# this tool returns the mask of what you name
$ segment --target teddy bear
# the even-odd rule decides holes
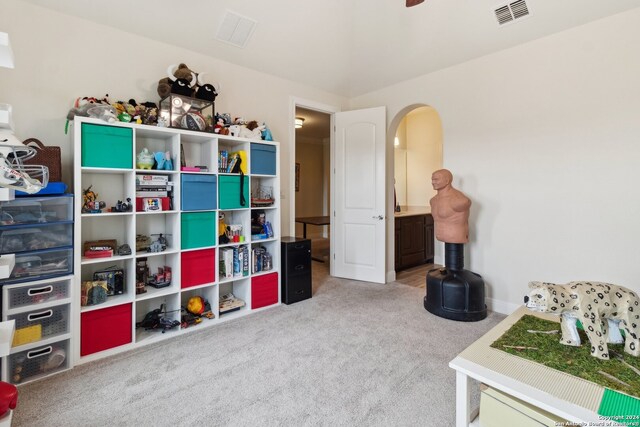
[[[182,63],[178,65],[173,64],[168,67],[167,72],[167,77],[159,80],[158,85],[157,92],[161,99],[165,98],[170,95],[175,81],[179,79],[183,79],[193,83],[196,78],[196,74],[191,70],[190,70],[186,64]]]

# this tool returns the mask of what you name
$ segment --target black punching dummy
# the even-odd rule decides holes
[[[478,321],[486,318],[487,312],[485,301],[485,289],[484,282],[481,276],[464,268],[464,244],[452,243],[445,243],[445,268],[434,269],[429,271],[426,278],[427,286],[426,295],[424,299],[424,307],[431,313],[444,318],[461,321]]]

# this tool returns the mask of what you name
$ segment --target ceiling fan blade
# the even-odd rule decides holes
[[[419,4],[423,3],[424,0],[406,0],[406,7],[410,7],[415,6]]]

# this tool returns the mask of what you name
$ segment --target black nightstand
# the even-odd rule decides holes
[[[311,241],[307,239],[292,237],[282,237],[281,242],[281,298],[283,303],[290,304],[311,298],[312,294],[311,255]]]

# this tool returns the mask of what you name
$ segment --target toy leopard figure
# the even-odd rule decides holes
[[[591,355],[604,360],[609,359],[607,343],[619,344],[625,341],[625,352],[636,357],[640,356],[640,299],[637,293],[623,287],[611,284],[598,282],[573,282],[563,285],[541,282],[530,282],[528,286],[531,290],[528,296],[523,297],[526,307],[533,311],[556,314],[561,316],[561,328],[562,336],[560,343],[572,346],[580,346],[581,342],[575,323],[580,320],[591,344]],[[622,336],[619,329],[621,327],[625,329],[626,341]]]

